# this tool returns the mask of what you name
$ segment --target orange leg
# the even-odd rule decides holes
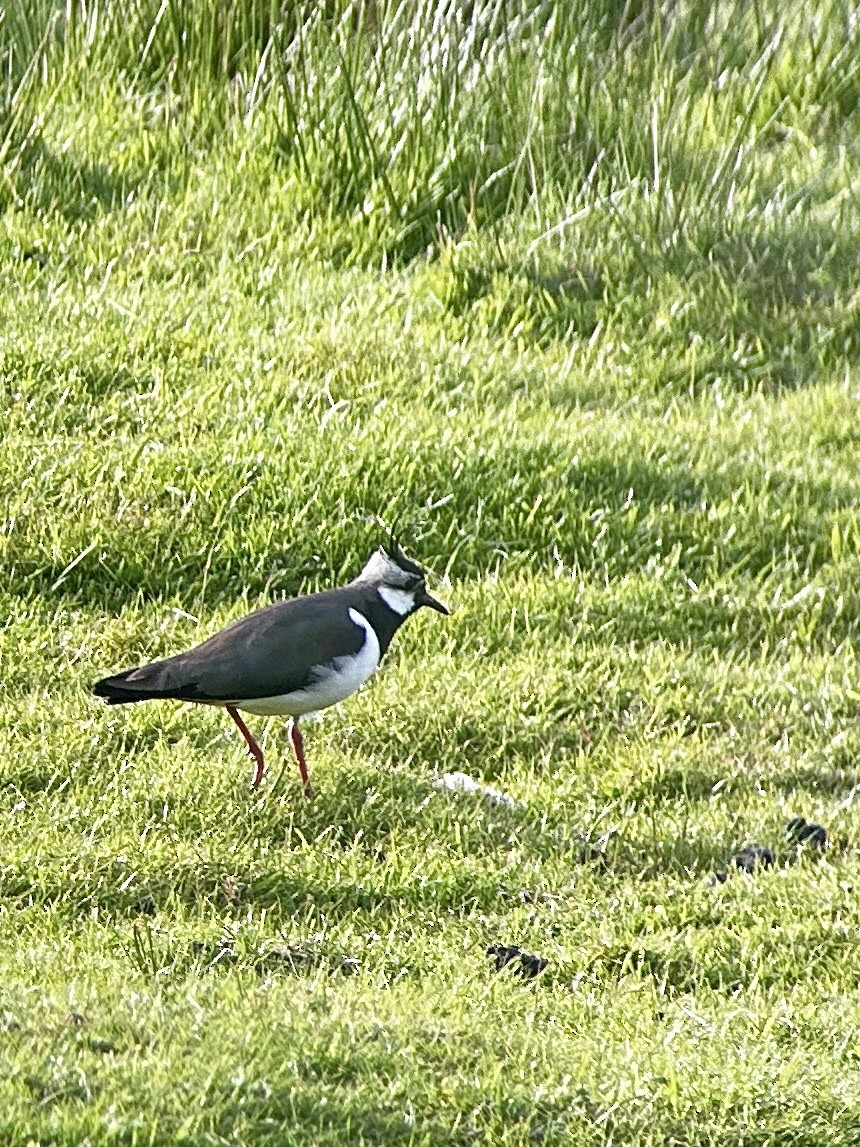
[[[293,718],[290,723],[289,732],[302,780],[306,796],[310,798],[314,796],[313,788],[309,780],[304,753],[303,742],[297,719]]]
[[[252,735],[235,707],[231,705],[226,705],[227,711],[242,733],[247,744],[249,755],[256,761],[256,770],[251,787],[256,788],[260,785],[264,772],[264,759],[262,750]]]

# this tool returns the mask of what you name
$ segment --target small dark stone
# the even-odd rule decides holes
[[[786,826],[786,833],[791,840],[799,845],[804,845],[822,850],[826,848],[828,839],[826,830],[819,824],[807,822],[802,818],[796,817],[791,819]]]
[[[789,839],[796,841],[800,839],[800,834],[807,824],[806,820],[802,817],[793,817],[786,823],[785,832]]]
[[[822,849],[826,848],[828,839],[826,830],[821,825],[814,823],[808,823],[802,831],[800,838],[801,843],[807,844],[813,847]]]
[[[542,972],[548,965],[548,960],[535,954],[521,953],[520,960],[523,974],[528,978],[534,978]]]
[[[76,1012],[71,1012],[67,1019],[67,1023],[74,1027],[81,1027],[86,1023],[86,1019],[83,1014]]]
[[[753,873],[758,866],[766,868],[772,866],[774,861],[773,855],[769,849],[757,843],[752,843],[745,846],[735,857],[735,865],[744,872]]]
[[[522,950],[517,947],[502,945],[490,945],[486,951],[487,956],[495,956],[495,967],[497,971],[501,970],[512,960],[520,955]]]
[[[89,1041],[89,1046],[94,1051],[103,1054],[113,1054],[116,1050],[116,1046],[107,1040],[99,1038],[94,1038]]]
[[[713,875],[713,883],[717,883],[722,884],[726,882],[728,877],[726,871],[722,870],[716,870]]]
[[[493,945],[487,948],[486,955],[494,957],[495,971],[501,971],[510,964],[514,964],[519,974],[525,978],[534,978],[548,966],[548,960],[539,956],[524,952],[516,946],[498,945]]]

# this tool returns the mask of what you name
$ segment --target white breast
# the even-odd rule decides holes
[[[282,715],[299,716],[328,707],[341,701],[357,690],[369,677],[379,664],[380,656],[380,646],[375,632],[365,617],[354,608],[348,610],[351,620],[365,632],[365,640],[357,654],[350,654],[335,658],[331,665],[315,667],[316,681],[304,689],[277,696],[237,701],[235,707],[257,715]]]

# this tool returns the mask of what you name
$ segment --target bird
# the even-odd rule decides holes
[[[313,796],[298,719],[340,702],[358,690],[378,666],[398,628],[424,605],[447,616],[449,609],[426,591],[426,572],[405,554],[394,537],[374,551],[354,580],[346,585],[277,602],[240,618],[196,647],[168,658],[106,676],[92,685],[92,692],[112,706],[166,698],[223,707],[240,730],[256,767],[251,787],[258,788],[265,772],[264,754],[239,713],[289,716],[289,734],[306,795]]]

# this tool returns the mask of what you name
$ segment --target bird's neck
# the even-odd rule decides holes
[[[358,608],[371,624],[378,638],[380,647],[380,657],[385,653],[394,635],[409,615],[401,615],[391,609],[375,594],[366,596]]]

